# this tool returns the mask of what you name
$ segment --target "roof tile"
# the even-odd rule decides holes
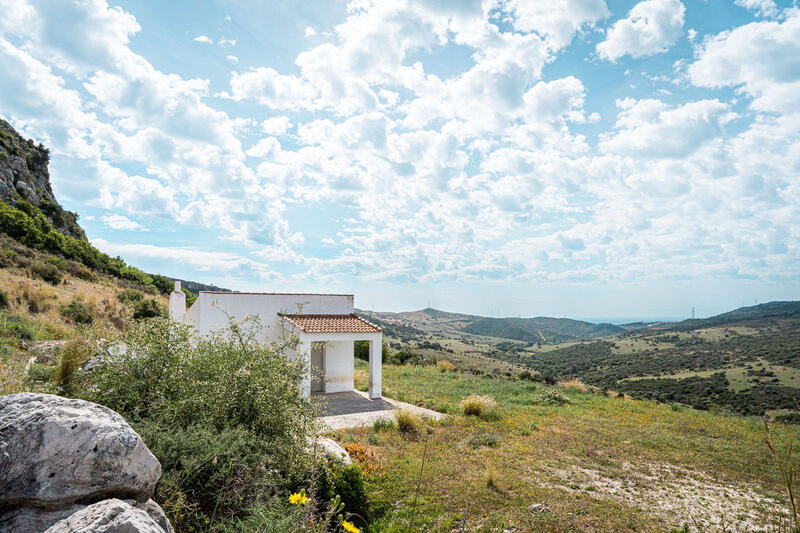
[[[282,318],[288,321],[306,333],[373,333],[382,332],[381,328],[354,314],[279,314]]]

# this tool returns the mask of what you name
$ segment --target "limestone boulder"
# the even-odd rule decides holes
[[[335,441],[326,437],[318,436],[314,439],[308,439],[308,449],[312,451],[316,442],[316,452],[320,454],[341,462],[343,465],[348,466],[352,464],[352,459],[347,451],[339,444]]]
[[[40,533],[89,506],[84,504],[74,504],[58,510],[45,510],[33,507],[23,507],[0,513],[0,533]],[[159,527],[162,533],[175,533],[174,529],[161,508],[152,500],[142,503],[135,500],[123,500],[126,504],[146,513]]]
[[[160,464],[147,448],[139,436],[120,415],[105,407],[89,402],[45,394],[22,393],[0,397],[0,508],[23,507],[37,507],[45,509],[60,509],[77,502],[95,501],[105,498],[127,498],[147,503],[161,474]]]
[[[88,506],[57,522],[44,531],[47,533],[165,533],[163,529],[143,510],[137,508],[124,501],[117,499],[108,499]]]

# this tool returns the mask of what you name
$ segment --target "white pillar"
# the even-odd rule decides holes
[[[174,283],[174,291],[170,294],[169,303],[169,314],[171,319],[178,321],[182,319],[186,313],[186,296],[181,289],[181,282],[176,280]]]
[[[310,397],[311,393],[311,342],[305,341],[301,338],[298,342],[296,349],[297,359],[303,363],[304,371],[300,386],[300,392],[302,397]]]
[[[369,340],[369,399],[376,399],[381,398],[382,392],[381,373],[382,361],[382,334],[375,340]]]

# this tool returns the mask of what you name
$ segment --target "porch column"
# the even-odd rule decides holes
[[[376,399],[381,398],[382,392],[381,375],[382,377],[382,335],[378,335],[376,340],[369,340],[369,399]]]
[[[301,397],[310,397],[311,393],[311,342],[303,339],[301,335],[296,348],[297,358],[303,363],[304,371],[300,384],[300,389]]]

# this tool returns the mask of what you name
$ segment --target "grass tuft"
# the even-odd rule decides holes
[[[406,434],[419,434],[422,427],[422,422],[418,415],[406,409],[400,409],[395,411],[395,417],[399,431]]]
[[[455,371],[455,365],[451,361],[442,359],[444,360],[438,360],[436,365],[439,371],[442,372]]]
[[[497,403],[492,396],[486,395],[477,395],[471,394],[461,402],[462,413],[466,416],[476,416],[482,418],[490,417],[497,407]]]
[[[582,393],[589,391],[589,387],[579,379],[575,378],[568,380],[559,382],[558,385],[566,391]]]

